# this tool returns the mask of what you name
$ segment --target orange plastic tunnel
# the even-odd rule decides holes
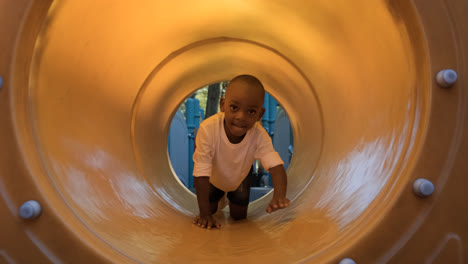
[[[0,263],[412,263],[468,263],[468,162],[468,2],[464,0],[313,0],[270,1],[266,0],[214,1],[98,1],[0,0]],[[177,180],[168,158],[167,139],[170,122],[180,104],[197,89],[208,84],[226,80],[244,72],[257,76],[288,113],[294,134],[294,154],[288,170],[288,196],[292,202],[289,208],[270,214],[264,212],[272,194],[250,203],[248,221],[235,222],[224,213],[217,214],[223,223],[221,230],[204,230],[191,225],[192,217],[198,213],[196,197]]]

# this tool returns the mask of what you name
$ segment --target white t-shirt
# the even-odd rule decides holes
[[[260,160],[263,166],[267,171],[271,168],[284,163],[278,153],[274,150],[271,139],[265,129],[257,122],[252,129],[249,130],[241,142],[237,144],[232,144],[227,137],[224,128],[224,113],[220,112],[210,117],[202,122],[196,136],[196,148],[193,156],[194,164],[193,177],[206,176],[210,177],[210,182],[216,187],[226,192],[233,191],[237,189],[249,172],[252,165],[255,160]]]

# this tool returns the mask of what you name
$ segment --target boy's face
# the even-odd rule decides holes
[[[264,93],[263,89],[250,86],[246,82],[237,81],[239,82],[231,83],[224,99],[223,97],[220,102],[220,110],[225,113],[225,131],[230,141],[234,143],[240,142],[243,138],[247,131],[251,129],[255,124],[255,123],[261,119],[265,111],[263,107]]]

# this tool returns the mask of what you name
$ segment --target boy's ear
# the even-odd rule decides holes
[[[221,98],[220,101],[220,111],[223,112],[224,112],[224,108],[225,98]]]
[[[263,116],[265,112],[265,108],[263,106],[260,110],[260,113],[257,121],[260,121]]]

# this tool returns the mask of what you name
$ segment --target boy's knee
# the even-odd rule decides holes
[[[246,211],[244,212],[233,212],[231,211],[230,213],[231,217],[235,220],[241,220],[246,218],[247,217],[247,213]]]

